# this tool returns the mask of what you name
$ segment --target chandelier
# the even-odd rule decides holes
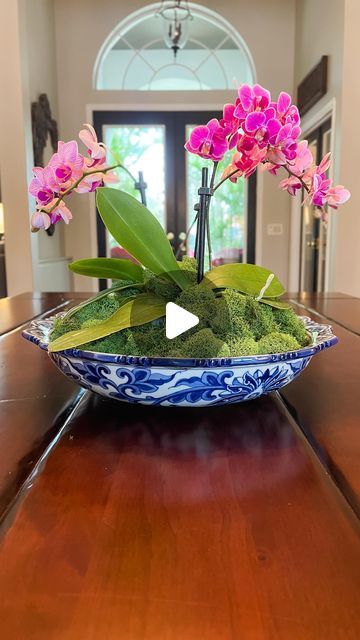
[[[161,0],[161,5],[155,15],[163,18],[164,22],[164,38],[165,44],[174,52],[174,60],[176,60],[178,50],[184,47],[187,41],[188,33],[188,22],[193,19],[190,9],[188,5],[188,0]]]

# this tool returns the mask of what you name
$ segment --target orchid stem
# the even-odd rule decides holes
[[[57,208],[61,201],[75,189],[82,181],[86,177],[98,173],[105,173],[116,168],[122,167],[124,166],[120,164],[116,164],[118,165],[111,166],[101,170],[97,169],[92,170],[87,172],[84,172],[80,178],[72,185],[67,189],[66,189],[62,195],[57,198],[53,206],[48,210],[45,207],[39,210],[42,211],[48,214],[48,215]]]
[[[227,180],[234,175],[239,172],[239,169],[236,169],[230,173],[225,177],[220,180],[213,188],[213,192],[214,192]]]

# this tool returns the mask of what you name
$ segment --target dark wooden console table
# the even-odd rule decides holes
[[[44,353],[21,338],[21,326],[34,316],[77,303],[82,294],[26,294],[0,302],[0,637],[6,640],[359,640],[360,626],[360,300],[332,293],[325,296],[289,296],[299,312],[332,324],[341,341],[338,346],[315,357],[299,379],[278,393],[244,404],[208,409],[172,409],[131,406],[85,393],[58,372]]]

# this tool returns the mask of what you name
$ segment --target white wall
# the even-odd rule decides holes
[[[234,93],[221,91],[180,93],[148,92],[95,91],[92,87],[92,73],[97,54],[106,37],[129,12],[129,3],[122,0],[109,0],[101,3],[97,0],[54,0],[55,4],[59,109],[62,136],[66,139],[75,137],[81,125],[88,116],[87,105],[98,105],[103,108],[155,109],[160,108],[178,109],[193,108],[206,110],[218,108],[225,102],[235,98]],[[266,86],[276,95],[281,90],[293,91],[294,77],[295,0],[237,0],[224,0],[220,6],[217,0],[198,2],[215,11],[219,11],[241,33],[253,56],[259,82]],[[277,181],[269,176],[260,176],[258,216],[258,262],[277,272],[287,285],[288,244],[290,205],[289,198],[278,190]],[[66,232],[66,253],[77,259],[97,254],[96,230],[94,212],[89,203],[91,196],[74,196],[72,207],[74,219]],[[283,236],[268,236],[266,232],[268,222],[282,222],[284,231]],[[78,290],[93,287],[92,281],[77,276],[74,281]],[[130,10],[134,11],[146,4],[143,0],[133,0]]]

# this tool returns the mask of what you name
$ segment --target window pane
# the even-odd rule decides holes
[[[164,228],[166,227],[165,178],[165,127],[161,125],[112,125],[103,127],[103,139],[108,149],[107,160],[109,164],[114,162],[113,152],[120,158],[126,168],[131,172],[135,179],[138,179],[138,173],[142,170],[144,179],[147,185],[146,194],[148,208],[157,218]],[[114,185],[132,195],[139,200],[141,195],[135,188],[133,179],[123,169],[116,169],[119,179],[118,185]],[[108,245],[110,255],[120,257],[124,256],[124,251],[119,249],[115,240],[108,233]]]
[[[210,210],[210,224],[212,244],[212,265],[218,265],[233,262],[240,262],[244,261],[246,210],[246,184],[244,179],[240,178],[236,184],[229,181],[225,182],[216,192],[212,199]],[[201,182],[201,170],[204,165],[209,166],[209,174],[212,170],[212,163],[190,153],[186,157],[187,208],[188,228],[195,217],[194,206],[198,199],[198,192]],[[225,156],[223,161],[218,165],[217,180],[219,180],[225,167],[229,164],[232,153],[230,150]],[[193,255],[194,251],[196,230],[195,225],[190,233],[187,250],[189,255]],[[186,138],[188,138],[195,125],[186,125]]]

